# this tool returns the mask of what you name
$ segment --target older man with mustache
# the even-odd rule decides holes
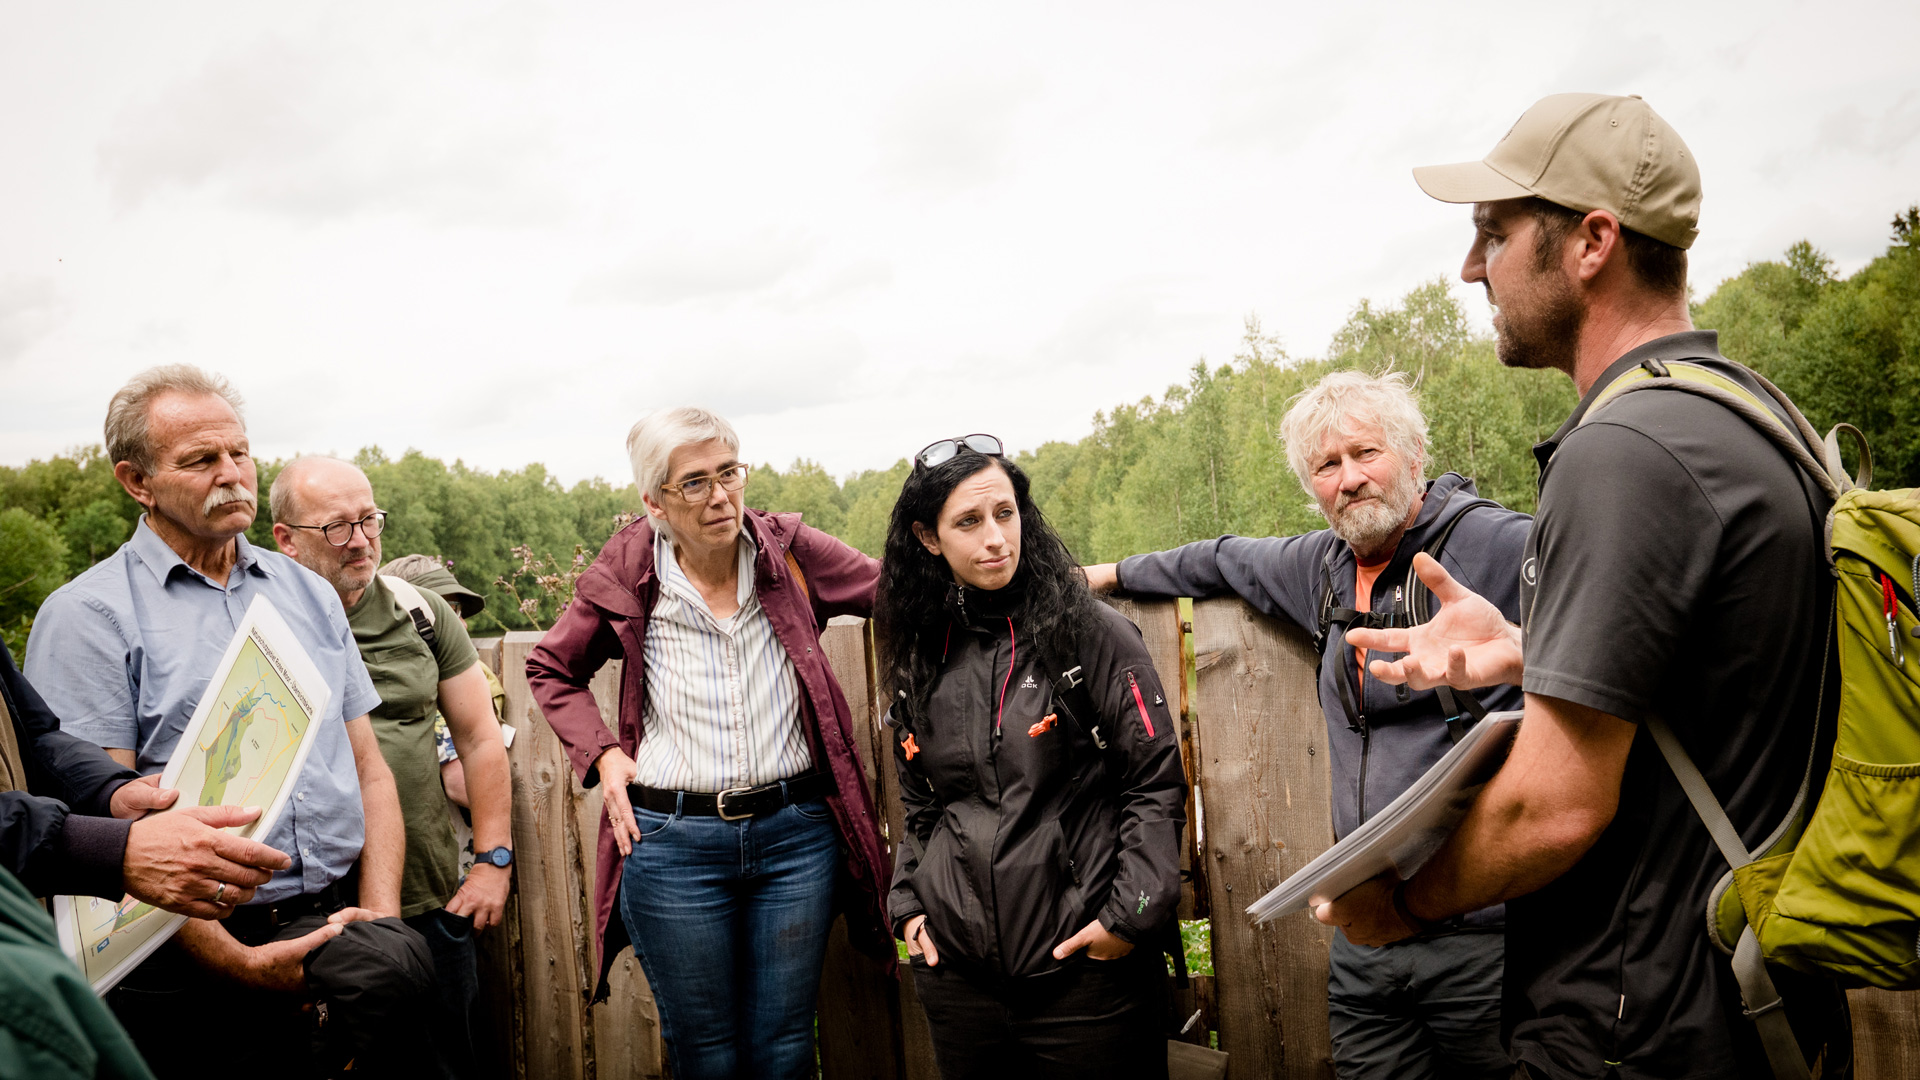
[[[109,1002],[158,1076],[203,1076],[207,1068],[205,1040],[181,1036],[219,1015],[221,1052],[284,1076],[328,1076],[352,1058],[358,1076],[432,1068],[417,1046],[375,1014],[380,1002],[418,997],[432,980],[426,943],[398,919],[405,840],[392,776],[379,751],[367,714],[379,702],[335,592],[323,579],[280,554],[255,548],[242,535],[255,517],[257,477],[238,397],[224,380],[183,364],[138,374],[111,399],[104,433],[120,484],[146,509],[132,538],[113,554],[51,595],[37,614],[27,656],[27,674],[67,731],[101,746],[124,765],[146,774],[162,771],[253,598],[269,597],[334,691],[291,801],[264,841],[291,861],[220,922],[192,920],[109,995]],[[329,1010],[308,1007],[337,976],[355,987]],[[230,890],[209,879],[203,896],[218,903]]]
[[[1299,396],[1282,423],[1282,437],[1290,463],[1330,528],[1290,537],[1250,538],[1228,536],[1086,569],[1096,591],[1119,589],[1138,595],[1206,597],[1235,594],[1265,613],[1313,631],[1321,653],[1319,691],[1330,735],[1334,833],[1345,836],[1390,802],[1441,757],[1484,709],[1519,709],[1522,695],[1514,686],[1497,686],[1479,693],[1418,691],[1384,683],[1367,671],[1365,654],[1345,641],[1348,628],[1410,626],[1438,608],[1409,569],[1415,553],[1427,551],[1499,606],[1509,620],[1519,617],[1519,572],[1531,518],[1477,496],[1472,481],[1453,472],[1423,483],[1427,424],[1402,376],[1337,372]],[[1513,1070],[1499,1038],[1504,962],[1503,910],[1496,906],[1426,927],[1425,932],[1395,945],[1372,949],[1337,936],[1331,946],[1329,996],[1334,1063],[1341,1078],[1397,1076],[1507,1077]]]

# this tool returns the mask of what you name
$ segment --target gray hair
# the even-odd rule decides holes
[[[206,372],[190,364],[171,364],[150,368],[136,375],[114,394],[110,402],[104,427],[104,440],[109,463],[128,461],[144,474],[152,474],[156,466],[151,438],[149,409],[154,399],[168,392],[198,396],[219,396],[232,407],[245,430],[244,401],[223,376]]]
[[[732,453],[738,455],[739,439],[734,429],[725,419],[710,411],[699,407],[684,406],[653,412],[643,417],[630,428],[626,443],[638,490],[658,501],[663,493],[662,488],[669,480],[670,457],[673,451],[683,446],[717,439],[723,441]],[[671,531],[663,520],[649,517],[654,529],[671,539]]]
[[[301,455],[287,462],[276,475],[269,491],[269,509],[272,521],[276,523],[289,522],[296,512],[296,501],[294,493],[299,473],[305,471],[305,463],[320,461],[332,461],[347,465],[361,471],[351,462],[329,455]]]
[[[1311,478],[1315,460],[1329,434],[1344,429],[1350,421],[1366,422],[1378,427],[1389,449],[1416,466],[1418,477],[1424,479],[1428,426],[1404,372],[1388,372],[1374,377],[1358,371],[1333,372],[1296,397],[1282,421],[1281,434],[1289,463],[1309,495],[1313,493]]]

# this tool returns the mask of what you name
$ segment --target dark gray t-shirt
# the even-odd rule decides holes
[[[1822,518],[1812,501],[1812,483],[1778,447],[1730,409],[1694,395],[1669,391],[1636,392],[1608,403],[1590,424],[1579,425],[1594,392],[1645,360],[1700,359],[1769,400],[1757,384],[1718,354],[1716,334],[1698,330],[1652,341],[1615,361],[1553,438],[1535,449],[1542,465],[1540,506],[1522,567],[1527,692],[1572,701],[1636,723],[1656,713],[1671,725],[1748,842],[1755,847],[1785,816],[1807,770],[1814,733],[1832,581],[1825,568]],[[1510,902],[1505,1021],[1517,1059],[1555,1076],[1709,1077],[1770,1075],[1750,1022],[1743,1016],[1728,959],[1706,937],[1707,896],[1728,868],[1648,735],[1641,734],[1630,751],[1615,820],[1573,870],[1537,893]],[[1844,999],[1829,987],[1777,973],[1797,1033],[1811,1045],[1844,1016]]]

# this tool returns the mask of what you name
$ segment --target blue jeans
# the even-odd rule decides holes
[[[1339,1080],[1392,1077],[1396,1080],[1508,1080],[1515,1068],[1501,1041],[1500,1007],[1504,972],[1504,933],[1480,931],[1411,940],[1379,948],[1353,945],[1342,932],[1334,934],[1330,950],[1329,1005],[1333,1063]]]
[[[840,859],[838,836],[823,798],[748,820],[662,814],[634,807],[641,839],[623,865],[618,906],[658,1007],[675,1080],[783,1079],[814,1076],[814,1014]]]

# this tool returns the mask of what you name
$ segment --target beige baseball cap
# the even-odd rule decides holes
[[[1702,188],[1695,160],[1678,134],[1638,96],[1560,94],[1545,97],[1527,110],[1483,161],[1414,168],[1415,180],[1428,195],[1445,202],[1474,203],[1535,196],[1583,213],[1598,209],[1610,211],[1627,228],[1686,250],[1696,239]]]

